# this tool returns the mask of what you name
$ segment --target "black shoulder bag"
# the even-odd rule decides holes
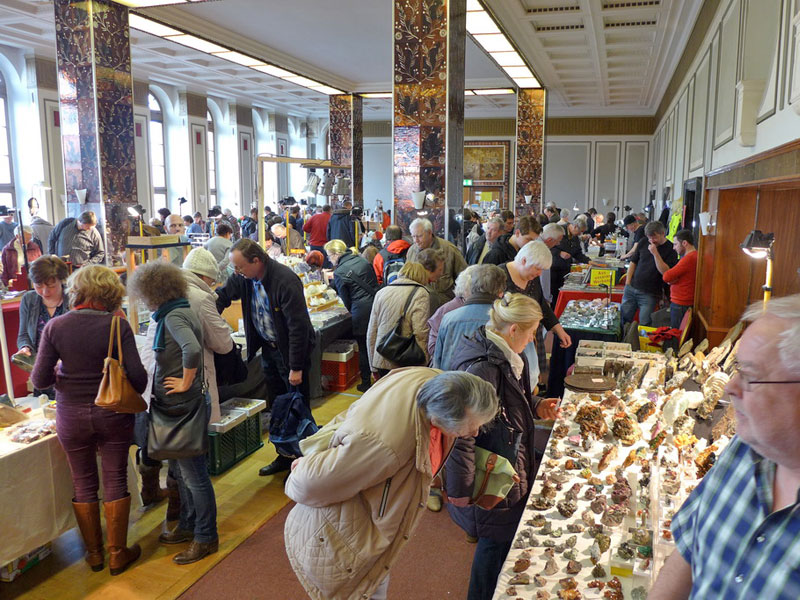
[[[402,367],[415,366],[423,366],[426,362],[424,351],[419,346],[413,333],[409,336],[402,336],[402,325],[412,300],[417,291],[415,288],[409,295],[401,315],[394,329],[387,334],[379,342],[376,349],[380,355]]]

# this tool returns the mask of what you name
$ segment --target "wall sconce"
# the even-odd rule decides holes
[[[531,203],[532,199],[532,195],[530,194],[526,195],[524,195],[525,203],[529,205]]]
[[[421,210],[424,206],[425,199],[426,195],[425,191],[412,192],[412,199],[414,206],[415,210]]]
[[[740,246],[747,255],[755,259],[766,259],[766,271],[765,284],[762,289],[764,290],[763,303],[765,311],[767,304],[771,298],[772,286],[771,288],[773,269],[773,257],[774,233],[764,233],[759,230],[753,230],[747,236],[744,241]]]
[[[707,236],[711,234],[714,227],[715,223],[712,222],[713,216],[711,212],[704,211],[698,214],[700,223],[701,231],[704,236]]]
[[[75,189],[74,191],[77,199],[80,204],[85,204],[86,201],[87,189]]]

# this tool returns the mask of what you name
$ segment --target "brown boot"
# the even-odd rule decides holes
[[[110,502],[104,502],[104,506],[106,521],[110,572],[112,576],[122,573],[132,563],[140,557],[141,549],[137,543],[127,548],[127,539],[129,515],[131,502],[131,497],[129,496]]]
[[[180,511],[181,503],[179,490],[177,480],[168,474],[167,479],[168,503],[166,518],[167,521],[177,521],[180,517]]]
[[[97,572],[104,569],[103,537],[100,519],[99,502],[81,503],[73,501],[73,507],[77,522],[87,550],[86,561],[93,571]]]
[[[160,482],[159,477],[161,465],[148,466],[144,464],[139,464],[139,472],[142,480],[141,497],[143,506],[147,507],[158,503],[168,496],[168,490],[160,487]]]
[[[192,540],[190,546],[184,551],[174,556],[173,561],[177,564],[184,565],[199,561],[209,555],[218,552],[218,540],[206,543],[199,542]]]

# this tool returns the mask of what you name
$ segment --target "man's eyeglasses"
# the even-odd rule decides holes
[[[760,380],[752,379],[740,370],[740,364],[738,361],[734,361],[733,365],[734,371],[734,375],[738,375],[742,382],[742,386],[745,391],[751,391],[752,386],[762,384],[773,384],[777,385],[782,384],[800,384],[800,380]]]

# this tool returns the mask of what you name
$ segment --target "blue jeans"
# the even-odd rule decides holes
[[[211,542],[218,539],[216,518],[217,510],[214,489],[208,473],[205,454],[185,459],[173,459],[169,460],[170,468],[177,480],[181,501],[180,515],[178,529],[185,531],[194,531],[194,541],[205,543]]]
[[[686,312],[692,307],[688,305],[681,305],[674,303],[670,303],[670,324],[671,328],[676,329],[680,329],[681,323]]]
[[[498,577],[502,569],[503,563],[511,547],[512,541],[500,542],[487,538],[482,537],[478,540],[471,569],[467,600],[491,600],[494,594]]]
[[[651,294],[639,290],[630,285],[626,285],[624,289],[621,310],[622,324],[633,322],[637,309],[639,310],[639,324],[647,326],[651,325],[651,315],[655,308],[658,302],[658,298]]]

